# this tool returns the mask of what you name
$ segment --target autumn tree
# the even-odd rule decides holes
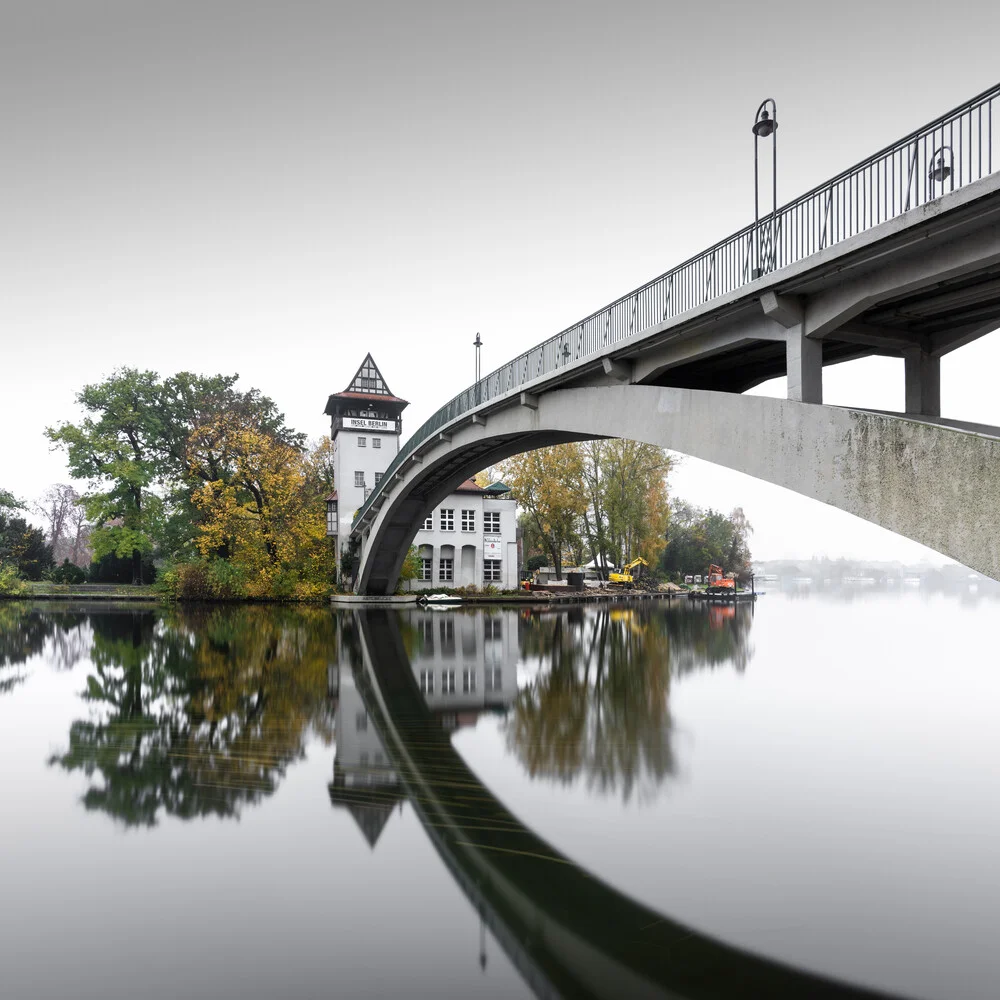
[[[250,596],[267,596],[281,577],[287,582],[330,580],[332,555],[326,538],[324,481],[318,470],[323,462],[303,453],[297,445],[250,426],[237,416],[223,414],[191,435],[188,461],[199,484],[191,497],[201,516],[195,543],[203,558],[224,559],[237,569],[250,589]],[[221,475],[216,479],[207,479],[210,469]]]
[[[536,450],[515,456],[503,463],[500,469],[502,479],[511,487],[511,497],[516,500],[538,533],[539,538],[552,559],[557,579],[562,579],[563,552],[578,536],[582,517],[587,507],[587,498],[581,487],[583,460],[578,445],[571,443]]]
[[[86,386],[76,398],[87,414],[78,424],[64,423],[46,431],[49,440],[66,451],[72,477],[89,481],[89,489],[82,499],[88,518],[95,523],[90,539],[95,558],[110,554],[131,559],[133,584],[142,583],[142,556],[152,551],[163,513],[162,499],[154,488],[161,476],[158,449],[163,432],[158,379],[154,372],[122,368],[100,383]]]
[[[199,505],[194,502],[194,491],[206,483],[220,482],[229,483],[239,470],[230,453],[235,427],[262,434],[300,452],[305,446],[305,436],[289,428],[275,402],[254,388],[245,391],[236,389],[237,374],[204,376],[181,372],[163,380],[158,390],[159,406],[162,417],[161,433],[156,443],[156,454],[160,472],[170,502],[161,537],[161,546],[166,555],[183,558],[190,555],[201,517]]]

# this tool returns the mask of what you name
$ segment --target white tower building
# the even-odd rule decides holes
[[[329,499],[337,501],[336,523],[328,524],[328,534],[337,535],[340,552],[346,548],[353,518],[398,452],[402,427],[401,414],[408,402],[393,395],[369,352],[345,391],[330,395],[324,412],[331,417],[331,435],[334,451],[334,471],[336,491]]]
[[[427,515],[413,542],[418,548],[420,567],[417,579],[407,583],[407,590],[491,586],[501,589],[517,589],[519,578],[515,500],[506,499],[510,489],[500,482],[482,488],[469,479]],[[331,418],[331,435],[334,451],[335,492],[328,498],[328,534],[336,536],[340,554],[347,548],[353,518],[399,451],[402,429],[401,414],[409,402],[393,395],[369,352],[346,390],[329,396],[325,411]]]

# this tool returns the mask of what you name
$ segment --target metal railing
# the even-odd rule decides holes
[[[993,107],[1000,109],[1000,83],[760,220],[608,305],[524,353],[478,381],[443,406],[410,437],[388,467],[382,481],[355,515],[355,522],[364,517],[391,478],[423,443],[444,425],[486,403],[586,357],[602,353],[615,344],[754,281],[753,247],[757,237],[761,274],[785,267],[993,173],[1000,164],[1000,129],[993,130]]]

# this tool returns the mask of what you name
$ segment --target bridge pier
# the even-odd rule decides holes
[[[941,416],[940,391],[940,357],[931,354],[920,348],[912,348],[904,352],[905,378],[905,414],[937,417]]]
[[[823,400],[822,393],[822,344],[820,340],[807,337],[803,332],[801,324],[787,329],[786,347],[787,399],[799,402],[821,404]]]

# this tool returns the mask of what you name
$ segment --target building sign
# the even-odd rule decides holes
[[[345,422],[346,426],[353,429],[358,429],[374,431],[394,431],[395,427],[394,423],[388,420],[366,418],[346,417]]]
[[[484,559],[489,560],[498,560],[502,559],[502,536],[498,535],[484,535]]]

